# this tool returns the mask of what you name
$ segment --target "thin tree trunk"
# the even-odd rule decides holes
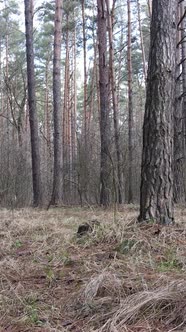
[[[83,128],[84,138],[85,148],[86,150],[87,138],[87,63],[86,65],[87,60],[86,43],[86,39],[85,22],[85,2],[86,1],[82,0],[82,11],[83,29],[83,53],[84,61],[83,59],[84,67],[84,104],[83,109],[84,107]]]
[[[10,117],[10,112],[9,93],[7,88],[9,77],[9,35],[8,33],[9,17],[7,14],[6,19],[6,27],[5,46],[5,79],[6,93],[6,97],[5,101],[6,105],[6,126],[7,152],[7,169],[9,173],[10,163],[10,125],[9,121]],[[5,9],[7,8],[7,4],[6,0],[5,1]],[[7,184],[7,188],[9,186],[8,182]],[[7,179],[9,178],[8,176]]]
[[[50,60],[51,60],[51,54],[49,54],[46,62],[45,75],[45,135],[47,139],[47,159],[48,157],[50,161],[51,155],[51,125],[49,101],[49,81],[48,77]],[[50,168],[50,162],[49,164],[49,170]]]
[[[24,93],[23,98],[21,102],[22,103],[17,103],[18,109],[18,113],[17,124],[16,129],[17,127],[18,140],[19,148],[22,148],[23,142],[23,121],[25,109],[27,93],[26,83],[24,78],[23,76],[24,86]],[[16,97],[15,98],[16,100]]]
[[[109,111],[108,98],[109,94],[108,87],[108,76],[107,53],[107,15],[106,4],[105,0],[97,0],[98,16],[98,31],[99,53],[99,85],[100,91],[99,89],[100,95],[100,124],[101,146],[101,159],[100,182],[101,186],[100,199],[100,204],[104,206],[108,206],[110,202],[110,180],[109,182],[110,174],[109,146]]]
[[[128,75],[128,149],[129,153],[128,170],[128,204],[133,203],[133,138],[133,129],[134,124],[133,113],[133,104],[132,77],[132,66],[131,45],[131,0],[127,0],[128,18],[128,39],[127,37],[128,43],[127,59]]]
[[[119,143],[119,134],[118,113],[118,107],[116,81],[115,77],[114,60],[113,36],[113,32],[111,15],[113,15],[113,9],[111,14],[110,7],[110,1],[106,0],[107,10],[108,21],[109,41],[110,70],[111,78],[111,87],[112,97],[113,109],[114,129],[114,134],[116,151],[117,165],[117,183],[116,181],[117,199],[118,203],[121,204],[122,202],[122,190],[121,192],[122,184],[122,178],[121,161],[121,157]]]
[[[48,191],[49,187],[50,189],[52,184],[52,180],[51,176],[53,167],[52,162],[53,162],[52,157],[51,135],[51,116],[49,98],[49,79],[50,65],[52,53],[49,50],[45,66],[45,107],[45,115],[44,122],[45,120],[44,127],[44,135],[46,139],[46,144],[44,141],[44,152],[46,167],[46,171],[47,171],[46,175],[47,191]]]
[[[54,41],[54,45],[53,68],[53,110],[54,132],[54,168],[53,185],[53,189],[51,203],[58,205],[62,203],[62,145],[62,141],[61,137],[62,132],[61,123],[62,118],[61,103],[61,51],[62,29],[62,0],[55,0],[55,18]]]
[[[142,159],[141,182],[140,205],[140,212],[139,221],[146,220],[153,220],[159,223],[166,224],[172,223],[174,219],[173,202],[173,117],[175,101],[175,73],[176,65],[175,61],[176,57],[177,5],[177,0],[157,0],[153,2],[151,28],[151,39],[147,80],[147,94],[143,131],[143,148]]]
[[[71,52],[69,60],[69,75],[68,94],[68,199],[69,203],[71,202],[72,198],[72,119],[73,99],[73,61],[72,46],[70,47],[71,51]]]
[[[0,102],[1,112],[3,112],[4,106],[4,102],[3,85],[3,81],[2,64],[2,42],[0,38],[0,100],[1,98]],[[4,118],[2,117],[0,117],[0,127],[2,138],[4,135]],[[4,144],[1,144],[1,149],[3,145]]]
[[[121,108],[121,90],[120,86],[122,81],[122,58],[123,42],[123,32],[121,29],[120,44],[120,48],[118,62],[118,67],[117,88],[117,93],[118,107],[119,111]]]
[[[90,132],[91,125],[91,121],[93,114],[94,116],[95,99],[95,94],[96,80],[97,62],[97,49],[95,45],[95,39],[93,35],[94,54],[93,66],[91,82],[90,100],[89,112],[88,123],[88,132]]]
[[[77,66],[76,55],[77,57],[76,50],[76,27],[75,25],[73,36],[73,83],[72,90],[73,88],[73,103],[71,113],[71,120],[72,118],[71,125],[71,132],[72,138],[71,136],[72,146],[72,179],[73,183],[76,184],[77,180],[76,173],[76,167],[75,167],[77,155],[77,140],[76,135],[77,107],[77,81],[76,83],[77,77],[77,73],[76,75],[77,70]],[[76,187],[74,184],[73,188],[73,198],[75,203],[76,197],[77,196],[76,194],[77,192]],[[74,18],[75,20],[75,15]]]
[[[67,12],[66,17],[66,27],[67,25],[66,34],[66,40],[65,47],[66,51],[65,60],[65,71],[64,88],[63,109],[63,170],[64,188],[64,192],[65,200],[68,195],[67,192],[67,188],[66,183],[67,185],[66,179],[68,171],[68,164],[69,148],[68,144],[69,120],[68,114],[69,110],[69,51],[69,22],[69,15]]]
[[[35,207],[41,204],[42,200],[41,184],[40,163],[39,140],[38,129],[38,125],[36,105],[35,85],[34,64],[33,36],[33,0],[25,0],[25,16],[26,38],[26,44],[27,66],[28,93],[29,115],[30,126],[31,142],[32,164],[33,193],[33,201]]]
[[[99,123],[100,121],[100,103],[101,105],[100,100],[100,93],[99,89],[100,91],[99,75],[99,59],[97,57],[97,53],[99,53],[98,46],[98,38],[96,41],[94,52],[95,55],[96,53],[96,89],[97,103],[97,107],[98,113]]]
[[[146,65],[145,52],[144,48],[143,35],[141,23],[141,19],[140,4],[139,0],[137,0],[137,4],[138,18],[139,27],[140,37],[141,48],[142,54],[143,69],[143,73],[145,82],[146,83],[147,74],[146,69]]]
[[[152,13],[152,0],[147,0],[148,10],[149,16],[151,19]]]
[[[186,18],[185,16],[186,4],[185,0],[181,2],[180,7],[180,18],[182,19],[181,24],[181,36],[182,44],[181,42],[182,68],[182,82],[183,94],[182,108],[183,128],[183,148],[184,164],[186,164]],[[185,169],[184,176],[184,185],[186,185],[186,171]]]
[[[76,56],[77,58],[76,38],[76,26],[75,29],[73,33],[72,46],[72,60],[73,64],[72,81],[72,100],[71,119],[71,135],[72,155],[72,171],[73,191],[73,196],[75,201],[76,195],[76,190],[75,186],[76,180],[76,166],[77,146],[77,136],[76,138],[77,130],[77,81],[76,83],[77,75],[77,63]]]
[[[182,107],[182,99],[180,98],[181,94],[181,85],[180,74],[181,70],[180,65],[182,44],[180,44],[181,38],[180,26],[178,26],[177,36],[177,40],[176,63],[176,93],[175,100],[174,123],[174,203],[180,203],[185,201],[185,197],[184,174],[184,160],[183,155],[184,157],[183,140],[183,135],[182,128],[183,130]],[[178,22],[180,19],[180,6],[178,6]]]

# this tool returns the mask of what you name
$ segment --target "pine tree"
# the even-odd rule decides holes
[[[62,29],[62,0],[55,0],[55,19],[54,40],[54,44],[53,67],[53,103],[54,107],[53,111],[54,129],[54,165],[53,186],[53,190],[52,195],[51,204],[61,204],[62,200],[62,135],[61,137],[62,131],[62,125],[61,121],[62,116],[61,109],[61,51]]]
[[[153,2],[151,28],[151,39],[148,71],[147,80],[147,95],[143,131],[143,148],[142,159],[141,182],[140,211],[139,220],[154,220],[163,224],[168,224],[172,223],[174,219],[173,202],[173,117],[174,107],[176,56],[177,5],[177,0],[157,0]]]
[[[26,44],[27,66],[27,70],[28,92],[29,116],[30,125],[31,141],[32,163],[33,190],[33,201],[35,207],[41,204],[42,200],[41,182],[40,165],[39,139],[38,132],[38,123],[36,105],[35,83],[34,70],[34,59],[33,36],[33,0],[25,0],[25,16],[26,38]]]
[[[97,0],[98,16],[98,31],[99,53],[99,74],[100,108],[100,123],[101,145],[101,163],[100,182],[101,186],[100,199],[100,204],[104,206],[108,206],[110,202],[109,182],[110,172],[110,161],[109,156],[110,152],[109,139],[109,109],[108,98],[109,94],[108,87],[108,76],[107,53],[107,14],[106,3],[105,1]]]

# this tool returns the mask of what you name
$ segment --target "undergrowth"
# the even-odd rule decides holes
[[[54,331],[97,332],[138,332],[157,331],[161,332],[186,331],[186,209],[180,208],[176,210],[177,224],[169,227],[161,227],[152,223],[148,224],[136,222],[138,210],[135,206],[124,206],[113,219],[113,212],[96,209],[79,209],[73,208],[53,209],[46,211],[27,209],[10,212],[5,210],[0,211],[1,222],[0,227],[0,331],[19,332],[50,332]],[[90,231],[81,236],[77,235],[78,225],[95,219],[99,222]]]

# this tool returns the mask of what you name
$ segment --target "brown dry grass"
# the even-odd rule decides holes
[[[124,206],[115,217],[112,210],[70,208],[56,209],[45,211],[29,209],[9,211],[5,210],[0,210],[0,332],[65,332],[69,331],[80,332],[124,332],[157,332],[186,331],[186,209],[180,207],[176,211],[176,226],[160,228],[157,232],[157,226],[152,224],[136,224],[136,217],[139,210],[134,206]],[[76,233],[79,224],[95,218],[100,221],[101,225],[95,227],[93,233],[77,238]]]

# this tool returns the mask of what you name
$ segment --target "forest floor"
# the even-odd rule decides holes
[[[152,223],[137,224],[138,207],[132,206],[123,206],[115,216],[112,210],[106,211],[96,208],[58,208],[47,211],[34,209],[24,209],[9,211],[4,209],[0,209],[0,332],[65,332],[69,331],[78,332],[148,332],[159,332],[186,331],[186,208],[176,208],[176,225],[167,227],[158,227]],[[97,220],[91,232],[81,236],[76,235],[79,225],[93,220]]]

